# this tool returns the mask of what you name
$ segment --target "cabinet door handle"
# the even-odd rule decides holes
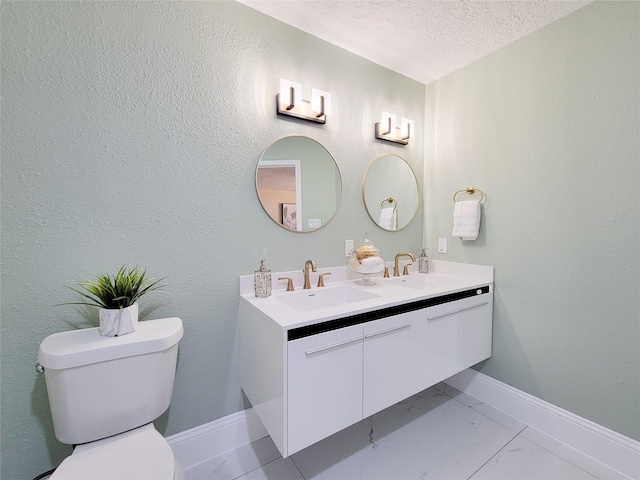
[[[380,335],[411,327],[411,324],[406,324],[402,325],[393,327],[383,330],[369,334],[365,335],[364,338],[369,338]]]
[[[305,355],[310,355],[334,348],[340,346],[359,341],[364,339],[364,336],[361,336],[354,338],[337,342],[332,344],[305,351]]]
[[[483,302],[485,303],[482,303],[467,307],[463,308],[460,310],[461,312],[473,309],[487,305],[488,305],[488,302]]]
[[[442,318],[445,317],[457,314],[459,311],[457,310],[455,311],[453,311],[445,313],[431,317],[427,317],[428,322],[429,321]]]

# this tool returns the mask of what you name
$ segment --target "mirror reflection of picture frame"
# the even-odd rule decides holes
[[[277,140],[267,147],[258,161],[256,172],[256,192],[261,205],[265,212],[274,223],[291,232],[300,233],[309,233],[321,229],[335,217],[342,198],[342,177],[335,159],[323,145],[309,137],[298,135],[290,135]],[[296,203],[296,226],[291,228],[285,227],[282,220],[282,203]]]
[[[293,230],[297,230],[297,209],[295,203],[281,203],[281,224],[286,228]]]

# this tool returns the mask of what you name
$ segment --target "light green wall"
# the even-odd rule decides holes
[[[424,139],[417,138],[404,148],[374,140],[374,125],[383,109],[414,119],[417,125],[424,125],[424,86],[233,2],[1,2],[2,79],[2,279],[2,479],[31,478],[61,461],[71,450],[54,439],[43,377],[33,370],[39,343],[50,333],[91,325],[82,317],[87,311],[52,305],[77,298],[64,285],[114,269],[124,262],[142,265],[154,276],[167,275],[167,294],[153,297],[154,310],[146,317],[180,316],[185,324],[172,406],[158,426],[166,436],[183,431],[245,408],[239,384],[237,320],[238,275],[252,273],[266,247],[268,266],[274,270],[302,269],[306,259],[314,259],[319,267],[345,264],[344,239],[359,240],[364,230],[389,256],[400,250],[418,252],[422,241],[422,209],[410,227],[398,233],[383,232],[370,221],[361,200],[361,178],[370,160],[387,152],[403,155],[423,180]],[[309,135],[324,144],[336,158],[344,179],[343,202],[336,218],[322,230],[308,234],[288,233],[265,216],[255,193],[254,172],[261,153],[275,140],[289,134]],[[332,92],[333,114],[324,126],[276,117],[275,97],[281,77]]]
[[[63,285],[118,267],[123,262],[146,266],[152,275],[168,275],[168,295],[156,296],[150,318],[177,315],[185,321],[173,404],[158,426],[168,436],[245,408],[239,387],[236,319],[237,275],[252,273],[266,247],[269,267],[278,270],[301,268],[308,257],[325,266],[343,264],[343,241],[366,232],[389,258],[397,251],[419,251],[423,233],[422,204],[418,219],[400,233],[385,232],[374,226],[361,203],[360,181],[370,160],[387,152],[402,155],[426,184],[424,235],[435,258],[496,266],[494,357],[480,368],[484,373],[638,440],[640,283],[638,207],[639,3],[596,2],[433,84],[426,87],[239,5],[226,2],[1,2],[2,173],[2,374],[2,478],[30,478],[58,463],[70,451],[53,437],[44,380],[33,368],[39,342],[50,333],[90,325],[83,310],[52,305],[75,298]],[[279,137],[301,133],[318,139],[334,154],[343,174],[345,196],[337,217],[326,228],[310,234],[287,233],[265,216],[255,194],[254,170],[263,149]],[[325,127],[276,118],[274,102],[280,76],[331,91],[335,110]],[[451,237],[452,192],[472,184],[488,193],[480,239],[465,244]],[[373,125],[383,109],[426,123],[426,136],[403,148],[373,140]],[[435,254],[437,237],[449,237],[449,254]]]
[[[496,266],[494,356],[479,368],[483,373],[630,437],[640,440],[640,247],[639,208],[640,2],[595,2],[426,87],[427,140],[425,160],[428,183],[425,211],[425,230],[433,253],[438,237],[449,237],[449,253],[435,258]],[[473,243],[451,237],[453,192],[473,185],[486,193],[480,237]]]

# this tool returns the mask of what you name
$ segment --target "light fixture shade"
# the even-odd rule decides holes
[[[396,115],[385,111],[383,110],[381,120],[381,129],[385,134],[389,134],[393,135],[397,127]],[[392,121],[389,124],[389,118]]]
[[[414,121],[403,117],[401,120],[401,135],[403,139],[415,138]]]
[[[290,88],[293,86],[294,90],[293,105],[302,105],[302,84],[294,82],[281,78],[280,83],[279,100],[281,104],[290,104],[291,96]]]
[[[312,90],[312,100],[303,100],[302,88],[301,84],[280,78],[280,89],[277,95],[277,114],[296,118],[322,124],[326,124],[327,114],[331,114],[331,93],[313,88]]]
[[[409,143],[409,139],[415,137],[414,126],[414,122],[411,120],[403,117],[401,120],[401,125],[398,129],[396,115],[383,111],[380,122],[376,123],[375,138],[378,139],[403,145],[407,145]]]
[[[331,94],[328,92],[314,88],[312,88],[312,93],[311,106],[313,111],[317,113],[321,113],[322,112],[327,115],[331,115]],[[321,101],[321,97],[324,97],[324,109],[322,108]]]

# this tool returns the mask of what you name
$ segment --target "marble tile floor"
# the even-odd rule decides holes
[[[563,480],[584,479],[619,480],[627,477],[509,416],[445,384],[441,383],[391,407],[285,459],[281,457],[271,439],[267,437],[185,470],[186,480],[404,480],[457,479],[480,480]]]

